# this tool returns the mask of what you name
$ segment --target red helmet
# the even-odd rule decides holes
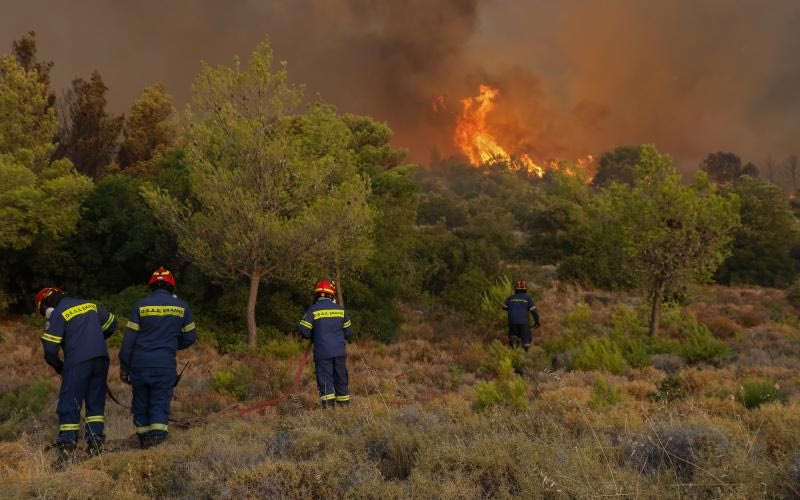
[[[54,293],[59,293],[63,294],[62,290],[56,287],[49,287],[41,289],[36,295],[35,298],[35,310],[41,314],[45,313],[41,309],[41,305],[45,299]]]
[[[322,280],[315,285],[314,294],[317,295],[322,294],[326,294],[331,296],[335,296],[335,285],[331,282],[327,280]]]
[[[162,267],[160,267],[154,271],[151,277],[148,282],[148,286],[151,286],[156,283],[160,282],[164,282],[170,285],[174,288],[176,284],[175,280],[171,272]]]
[[[518,280],[515,285],[515,290],[527,290],[527,285],[525,280]]]

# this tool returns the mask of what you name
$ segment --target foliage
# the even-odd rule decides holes
[[[54,391],[55,387],[49,379],[44,377],[39,377],[14,390],[5,392],[0,398],[0,420],[5,420],[15,416],[23,418],[32,414],[37,414],[41,412],[49,401],[51,395]]]
[[[733,182],[744,176],[757,177],[759,173],[757,167],[750,162],[743,166],[742,161],[736,154],[728,152],[718,152],[709,154],[701,163],[700,168],[708,173],[709,178],[713,181],[721,184]]]
[[[747,379],[743,381],[738,397],[739,401],[748,409],[756,408],[762,404],[776,400],[778,395],[778,387],[774,380],[768,378],[763,379]]]
[[[76,226],[74,233],[44,255],[37,255],[32,262],[34,274],[43,281],[56,278],[65,286],[73,290],[80,290],[82,294],[95,296],[109,294],[135,284],[145,283],[153,269],[164,264],[175,272],[180,272],[180,262],[176,256],[177,245],[173,236],[158,225],[156,218],[144,203],[139,191],[142,184],[141,180],[129,176],[115,175],[99,181],[81,204],[81,217]]]
[[[592,388],[591,397],[589,401],[589,406],[596,408],[606,406],[612,406],[620,402],[622,399],[621,391],[609,383],[608,378],[599,374],[595,377],[595,382]]]
[[[796,263],[789,254],[798,239],[797,222],[788,200],[782,190],[770,182],[747,176],[738,178],[727,190],[739,199],[741,224],[735,232],[731,254],[722,264],[717,271],[716,278],[718,282],[729,284],[743,283],[774,287],[787,287],[797,275]]]
[[[52,61],[43,61],[39,59],[35,31],[30,31],[23,34],[19,39],[12,42],[12,53],[19,64],[28,73],[35,71],[42,86],[43,95],[46,95],[47,103],[48,107],[53,108],[56,98],[50,89],[50,72],[54,64]]]
[[[608,337],[620,347],[623,356],[628,365],[635,368],[648,366],[650,362],[651,347],[646,336],[647,328],[638,310],[620,303],[614,310],[611,317],[612,327]]]
[[[635,285],[645,290],[652,306],[650,333],[655,334],[658,327],[659,308],[665,292],[689,282],[707,280],[727,254],[727,246],[738,221],[736,199],[718,195],[701,174],[691,186],[685,185],[668,157],[660,153],[652,146],[642,146],[636,170],[636,177],[632,186],[613,183],[594,196],[588,208],[587,224],[582,230],[578,255],[570,265],[584,270],[572,274],[590,277],[599,285],[607,287]]]
[[[592,180],[592,184],[599,187],[608,186],[615,182],[622,184],[633,185],[638,175],[637,170],[643,159],[645,146],[619,146],[612,151],[604,154],[597,159],[597,171]]]
[[[681,344],[680,352],[687,362],[692,363],[703,361],[718,361],[728,354],[729,350],[728,346],[722,341],[713,337],[708,327],[696,321],[696,318],[683,333],[684,337]]]
[[[218,392],[229,394],[242,401],[248,398],[252,382],[253,375],[251,369],[247,366],[240,363],[236,363],[231,368],[223,370],[215,371],[212,375],[212,379],[211,384],[212,388]]]
[[[517,349],[513,349],[499,341],[496,340],[486,347],[486,358],[482,366],[489,373],[495,376],[501,376],[506,362],[510,362],[515,373],[523,373],[532,367],[532,360],[523,350]]]
[[[591,307],[583,301],[581,301],[565,314],[561,322],[562,332],[556,339],[550,339],[545,342],[544,346],[548,353],[562,352],[579,347],[585,340],[593,336],[600,334],[601,330],[600,326],[595,320],[592,313]]]
[[[264,344],[259,347],[259,353],[272,356],[278,359],[289,359],[299,357],[304,351],[308,343],[291,338],[278,338],[267,340]]]
[[[91,182],[84,177],[75,174],[69,161],[49,161],[54,148],[51,142],[57,125],[53,108],[48,105],[45,89],[36,71],[26,72],[11,55],[0,59],[0,218],[4,222],[0,227],[0,249],[22,250],[31,246],[39,237],[57,240],[72,232],[79,217],[78,207],[82,198],[91,189]]]
[[[223,282],[233,282],[244,277],[251,283],[247,307],[249,343],[256,343],[255,303],[260,282],[277,278],[296,283],[310,281],[328,271],[329,258],[346,245],[363,243],[359,235],[369,231],[373,214],[367,203],[368,185],[357,171],[349,144],[351,133],[342,119],[329,107],[314,105],[304,114],[292,114],[301,100],[301,91],[289,84],[285,64],[274,70],[272,51],[267,43],[262,43],[253,54],[245,70],[237,60],[232,67],[211,67],[206,64],[195,82],[192,103],[185,118],[192,124],[185,137],[194,207],[188,207],[159,188],[146,189],[144,193],[148,203],[158,216],[177,236],[181,253],[211,277]]]
[[[483,292],[479,308],[481,319],[484,323],[492,326],[497,327],[503,324],[505,319],[506,313],[501,309],[501,305],[512,289],[510,277],[503,275],[494,284]]]
[[[521,222],[531,236],[520,254],[538,263],[558,263],[575,252],[575,228],[581,226],[586,215],[585,208],[589,200],[590,192],[585,179],[555,169],[548,171],[531,201],[521,206],[530,206],[530,214],[515,206],[515,218]]]
[[[574,351],[567,367],[571,370],[580,370],[584,371],[601,370],[607,371],[614,374],[620,374],[624,372],[626,368],[625,360],[620,347],[608,338],[590,338],[582,343],[575,353]]]
[[[518,410],[524,410],[528,404],[526,399],[528,387],[524,380],[515,372],[510,357],[505,357],[500,362],[496,379],[491,381],[480,381],[475,388],[476,397],[475,407],[479,412],[498,405],[506,406]]]
[[[172,97],[167,93],[163,84],[158,83],[145,88],[142,95],[134,102],[123,129],[123,138],[118,155],[118,161],[121,168],[126,168],[139,166],[140,170],[156,154],[175,143],[177,136],[177,128],[175,123],[170,120],[175,111]]]
[[[671,403],[685,398],[688,392],[685,380],[678,375],[668,375],[657,384],[657,392],[653,394],[653,399],[660,402]]]
[[[106,95],[108,89],[98,71],[94,71],[88,81],[81,78],[73,80],[71,88],[65,93],[63,105],[67,115],[62,117],[62,125],[58,132],[58,144],[57,157],[70,159],[80,173],[96,180],[102,177],[106,168],[115,160],[124,121],[124,116],[114,116],[108,113]]]

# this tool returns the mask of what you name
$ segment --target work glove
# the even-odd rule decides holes
[[[58,375],[61,375],[63,370],[63,364],[59,364],[61,365],[53,366],[53,367],[55,371]]]
[[[130,385],[131,385],[131,381],[130,376],[127,371],[125,371],[121,369],[120,372],[120,380],[124,383]]]

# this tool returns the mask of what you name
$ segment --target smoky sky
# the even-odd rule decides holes
[[[111,108],[124,113],[146,85],[162,80],[181,106],[187,99],[201,59],[213,64],[229,64],[236,55],[246,58],[259,41],[269,36],[277,58],[287,61],[292,81],[306,84],[306,94],[334,104],[342,111],[367,114],[388,122],[396,133],[395,143],[409,149],[413,160],[422,162],[456,152],[451,137],[461,98],[476,94],[480,83],[489,83],[501,89],[491,123],[502,145],[542,160],[600,153],[621,144],[652,143],[674,156],[682,166],[693,166],[710,151],[733,151],[755,163],[800,152],[800,7],[798,0],[515,0],[282,0],[270,1],[240,0],[104,1],[6,0],[0,10],[0,52],[26,31],[36,30],[41,59],[55,61],[52,77],[55,88],[63,89],[77,76],[86,77],[97,68],[108,85]],[[444,105],[433,111],[434,98]]]

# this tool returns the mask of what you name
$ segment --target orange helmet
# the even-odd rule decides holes
[[[40,308],[45,299],[55,293],[63,294],[62,290],[56,287],[49,287],[41,289],[36,295],[35,298],[35,310],[44,316],[44,311]]]
[[[148,286],[152,286],[157,283],[166,283],[170,285],[174,288],[177,285],[173,276],[169,271],[162,267],[160,267],[154,271],[150,278],[148,282]]]
[[[515,284],[515,290],[527,290],[527,284],[525,280],[517,280]]]
[[[315,285],[314,293],[315,295],[326,294],[331,296],[335,296],[335,285],[331,282],[327,280],[322,280]]]

